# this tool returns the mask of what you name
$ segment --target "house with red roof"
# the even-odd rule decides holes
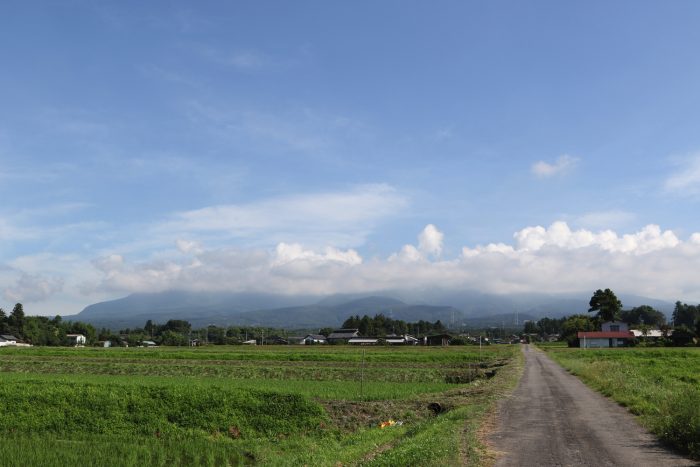
[[[579,331],[577,335],[579,342],[579,347],[584,348],[603,348],[624,347],[629,346],[635,337],[629,329],[627,324],[623,322],[612,321],[601,324],[601,331]]]

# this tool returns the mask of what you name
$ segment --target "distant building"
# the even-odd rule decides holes
[[[623,322],[617,321],[610,321],[602,323],[601,328],[601,332],[625,332],[629,331],[628,324]]]
[[[326,338],[325,336],[318,334],[309,334],[303,338],[303,344],[307,345],[318,344],[325,344],[327,343]]]
[[[272,336],[268,338],[265,341],[266,344],[275,345],[288,345],[289,341],[286,339],[280,336]]]
[[[153,347],[157,346],[157,343],[153,341],[149,340],[145,340],[141,342],[141,345],[145,347]]]
[[[347,343],[350,339],[354,338],[359,337],[359,329],[353,328],[349,328],[345,329],[341,329],[335,330],[326,338],[329,343]]]
[[[347,343],[353,345],[374,345],[378,344],[379,340],[379,338],[357,337],[353,337],[349,339],[348,338]]]
[[[452,337],[447,334],[437,334],[439,335],[426,336],[424,339],[424,344],[431,346],[448,346],[449,342]]]
[[[420,340],[410,335],[406,334],[401,336],[393,335],[388,336],[385,338],[385,342],[390,345],[417,345]]]
[[[642,330],[638,330],[632,329],[634,330],[630,330],[636,338],[658,339],[671,336],[674,330],[665,331],[667,336],[664,335],[664,331],[657,329],[650,329],[646,331],[646,335]]]
[[[66,336],[69,342],[69,345],[77,347],[80,346],[84,346],[86,342],[86,337],[82,334],[67,334]]]
[[[612,321],[601,324],[601,331],[596,331],[578,332],[577,337],[579,341],[579,347],[584,348],[605,348],[624,347],[629,345],[634,338],[634,334],[629,329],[627,324],[623,322]]]

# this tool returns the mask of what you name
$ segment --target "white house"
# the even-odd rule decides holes
[[[66,337],[68,338],[70,345],[75,346],[84,346],[86,342],[86,338],[84,335],[80,334],[67,334]]]
[[[327,343],[326,338],[325,336],[318,334],[309,334],[303,338],[303,344],[309,345],[312,344],[325,344]]]

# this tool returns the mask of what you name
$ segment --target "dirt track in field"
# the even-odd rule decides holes
[[[489,439],[492,449],[497,452],[496,467],[525,466],[696,466],[700,464],[670,452],[658,443],[655,437],[640,426],[632,415],[623,408],[590,389],[579,380],[547,357],[543,352],[524,344],[525,366],[523,377],[513,395],[502,402],[498,410],[495,430]]]

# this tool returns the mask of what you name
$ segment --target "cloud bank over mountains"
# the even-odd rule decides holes
[[[274,249],[208,248],[180,242],[179,256],[166,260],[130,263],[120,256],[113,255],[95,261],[94,266],[100,273],[100,279],[88,287],[113,292],[148,292],[172,289],[274,292],[286,294],[323,294],[415,289],[470,289],[493,293],[539,292],[548,293],[579,292],[604,287],[660,298],[693,300],[700,297],[700,287],[692,273],[700,259],[700,233],[693,234],[686,240],[680,239],[672,232],[651,224],[634,233],[618,234],[610,230],[595,232],[583,229],[573,230],[564,222],[558,221],[548,227],[536,226],[526,227],[514,234],[512,244],[496,243],[463,248],[458,257],[442,258],[444,234],[435,226],[429,223],[417,237],[417,245],[408,244],[387,258],[373,257],[363,258],[356,250],[331,247],[315,250],[296,243],[279,243]]]

